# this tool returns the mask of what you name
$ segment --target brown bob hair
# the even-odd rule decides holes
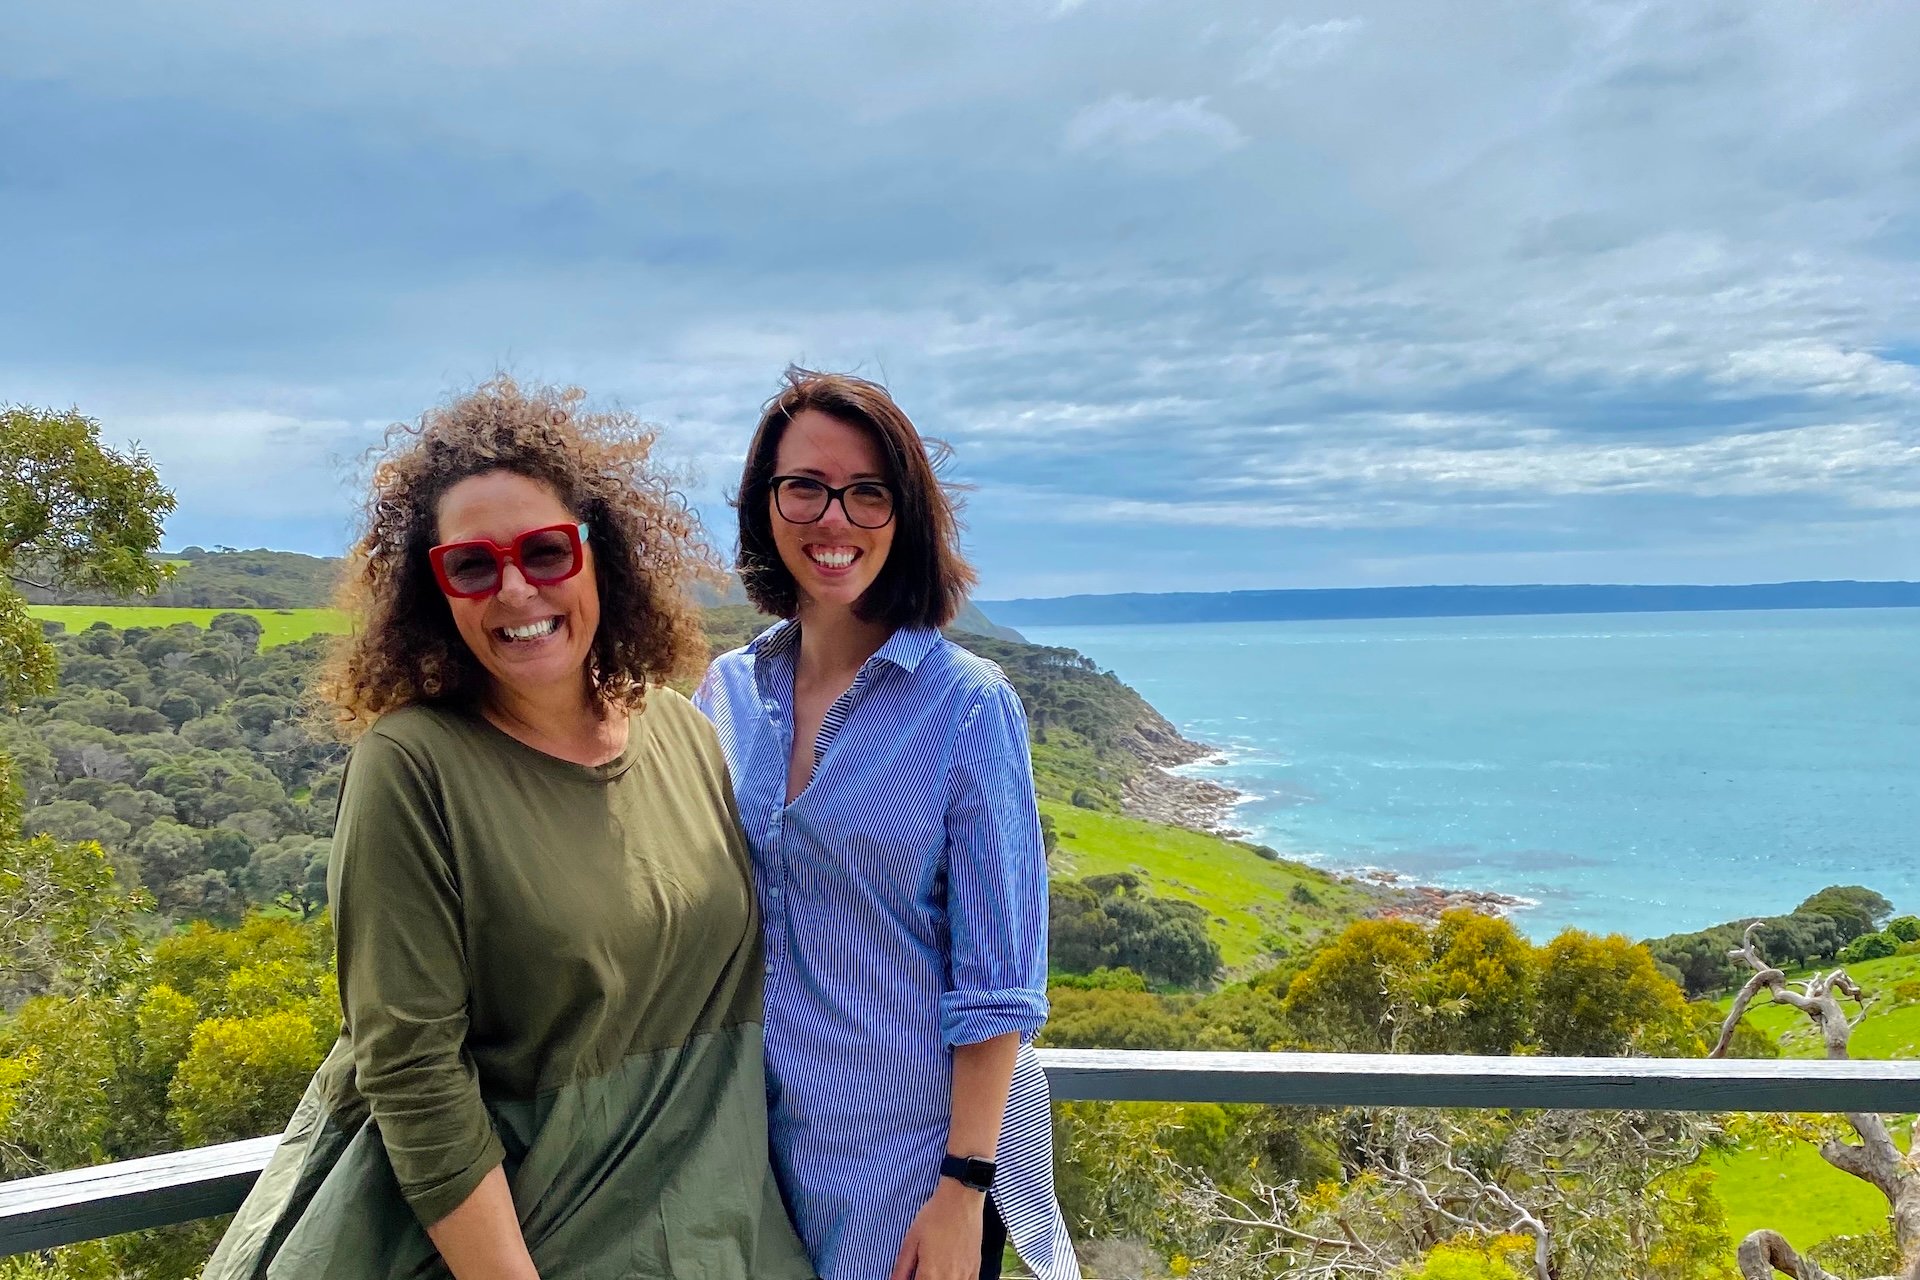
[[[419,418],[390,427],[384,453],[375,459],[361,533],[350,551],[336,603],[354,619],[354,633],[336,642],[315,689],[318,699],[345,732],[360,732],[386,711],[412,704],[474,700],[489,678],[460,637],[427,558],[437,539],[437,504],[448,490],[465,478],[499,469],[548,485],[569,511],[587,524],[602,613],[586,667],[592,693],[610,708],[638,708],[649,684],[696,673],[708,654],[689,591],[696,581],[718,576],[714,555],[702,540],[697,519],[650,459],[657,432],[626,412],[583,412],[584,393],[574,388],[522,387],[501,375]]]
[[[854,607],[857,617],[895,629],[913,626],[946,627],[958,614],[977,578],[959,551],[958,503],[936,473],[950,452],[942,441],[925,442],[883,386],[851,375],[818,372],[791,366],[785,372],[783,389],[765,405],[748,451],[740,489],[734,501],[738,513],[739,543],[736,567],[747,596],[761,611],[782,618],[794,618],[799,605],[797,583],[781,559],[773,537],[770,494],[780,440],[793,418],[811,409],[867,433],[878,445],[895,498],[894,537],[882,571]]]

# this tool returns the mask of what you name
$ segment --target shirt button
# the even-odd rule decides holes
[[[764,972],[765,976],[772,976],[774,969],[772,962],[768,962],[764,967]]]
[[[768,893],[771,898],[779,898],[782,892],[778,886],[769,886]]]

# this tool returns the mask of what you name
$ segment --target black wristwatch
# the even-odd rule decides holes
[[[941,1176],[952,1178],[973,1190],[984,1193],[990,1191],[997,1169],[995,1161],[971,1157],[963,1157],[947,1154],[942,1159],[940,1170]]]

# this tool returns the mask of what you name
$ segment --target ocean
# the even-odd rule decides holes
[[[1540,941],[1567,927],[1647,938],[1745,916],[1783,912],[1828,883],[1861,883],[1887,895],[1900,911],[1920,911],[1920,608],[1022,628],[1030,642],[1078,649],[1136,689],[1191,738],[1220,748],[1219,757],[1185,769],[1245,793],[1232,821],[1285,855],[1334,869],[1385,868],[1426,884],[1499,891],[1529,900],[1513,919]]]

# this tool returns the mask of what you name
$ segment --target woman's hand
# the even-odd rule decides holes
[[[889,1280],[977,1280],[981,1261],[985,1194],[971,1189],[950,1178],[942,1177],[933,1195],[920,1210],[906,1233]]]

